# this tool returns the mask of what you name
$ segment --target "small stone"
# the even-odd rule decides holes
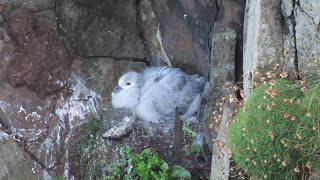
[[[115,114],[115,115],[111,117],[112,121],[118,122],[118,124],[117,124],[110,129],[105,132],[102,136],[103,138],[114,139],[120,139],[125,136],[129,134],[133,129],[133,126],[136,119],[135,115],[131,110],[123,108],[118,108],[120,109],[115,109],[113,113]]]

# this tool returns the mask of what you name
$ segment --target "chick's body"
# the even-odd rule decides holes
[[[152,67],[146,69],[143,73],[129,72],[123,75],[119,80],[118,85],[112,94],[112,105],[116,108],[124,107],[129,108],[140,118],[149,122],[156,122],[169,120],[174,118],[175,107],[177,107],[182,115],[187,113],[189,114],[183,118],[188,118],[193,112],[187,112],[191,104],[198,105],[200,106],[199,102],[200,95],[204,87],[205,79],[198,75],[189,75],[177,68],[167,67]]]

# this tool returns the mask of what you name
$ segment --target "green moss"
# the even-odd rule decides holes
[[[306,110],[306,114],[307,114],[304,119],[305,121],[305,126],[302,132],[306,137],[310,137],[310,139],[306,139],[306,141],[302,146],[301,151],[304,151],[301,153],[308,155],[310,161],[314,169],[320,170],[320,131],[319,126],[320,128],[320,84],[317,78],[314,80],[309,80],[308,86],[312,88],[305,93],[305,96],[303,100],[302,105]]]
[[[76,146],[76,152],[80,159],[81,175],[81,179],[85,179],[88,180],[93,179],[97,179],[102,176],[103,172],[107,165],[106,160],[105,154],[103,152],[103,147],[105,147],[105,143],[102,138],[103,130],[103,122],[102,117],[93,117],[81,127],[80,135],[77,141]]]
[[[307,97],[311,92],[305,94],[301,92],[300,87],[297,83],[285,80],[276,80],[274,85],[266,84],[262,84],[255,88],[245,105],[236,116],[234,121],[229,128],[230,140],[230,147],[237,165],[251,176],[262,177],[269,179],[297,179],[297,174],[294,169],[302,171],[307,165],[311,163],[313,169],[319,170],[319,145],[320,141],[319,134],[319,118],[311,117],[306,117],[307,108],[303,102],[315,102],[308,105],[315,108],[309,108],[310,111],[319,111],[319,100],[312,101]],[[314,126],[317,130],[311,130]],[[303,103],[298,99],[302,99]]]

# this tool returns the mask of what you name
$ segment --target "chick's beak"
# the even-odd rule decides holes
[[[113,93],[116,94],[120,92],[123,88],[119,86],[118,86],[114,89]]]

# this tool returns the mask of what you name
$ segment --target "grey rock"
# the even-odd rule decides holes
[[[229,114],[234,112],[235,108],[232,104],[228,102],[224,105],[224,109],[222,115],[219,131],[215,140],[214,141],[212,157],[211,172],[210,180],[228,180],[229,178],[230,164],[231,152],[229,148],[228,147],[229,140],[228,129],[228,122],[230,122],[230,118],[231,118]]]
[[[205,141],[205,137],[203,133],[198,133],[196,137],[194,139],[192,143],[192,145],[194,145],[202,147],[204,145]]]
[[[219,7],[219,17],[218,15],[219,21],[220,21],[225,25],[233,29],[237,30],[241,30],[243,26],[243,21],[245,5],[245,0],[225,0],[221,1],[217,1],[217,3]]]
[[[171,66],[172,65],[171,61],[172,61],[168,56],[164,48],[164,46],[162,42],[162,35],[160,32],[160,24],[157,17],[152,8],[152,6],[149,0],[142,0],[138,5],[138,9],[137,16],[138,14],[140,20],[138,23],[139,30],[143,36],[144,42],[149,51],[149,55],[151,60],[151,64],[154,65],[158,66],[163,65],[167,65]]]
[[[83,1],[59,0],[57,3],[57,10],[59,13],[58,21],[60,30],[66,37],[65,42],[69,50],[74,52],[77,55],[84,57],[99,57],[103,56],[107,57],[120,58],[125,57],[133,60],[140,59],[141,61],[147,57],[144,44],[140,38],[136,26],[136,13],[133,1],[127,1],[123,0],[119,1]]]
[[[56,16],[54,9],[46,9],[48,10],[37,11],[33,13],[34,18],[37,23],[48,27],[49,28],[53,30],[57,33],[58,29],[57,27]]]
[[[110,126],[113,128],[108,129],[102,136],[103,138],[114,139],[120,139],[125,136],[129,134],[133,129],[133,126],[136,119],[136,117],[135,115],[131,110],[122,108],[117,108],[119,109],[114,109],[113,113],[107,117],[106,116],[106,121],[116,125]]]
[[[0,23],[3,23],[4,22],[4,18],[1,14],[0,16]]]
[[[10,39],[8,30],[6,29],[4,25],[0,25],[0,39],[2,47],[1,45],[0,48],[0,86],[4,84],[5,82],[5,73],[7,66],[9,58],[10,60],[10,55],[14,48],[13,47],[13,43]]]
[[[0,12],[6,17],[13,11],[18,8],[23,7],[27,8],[35,12],[39,12],[44,10],[53,9],[54,9],[55,5],[55,0],[0,0],[0,2],[3,12]]]
[[[297,78],[298,76],[298,70],[296,64],[297,60],[296,53],[296,42],[294,25],[295,23],[293,7],[294,9],[294,0],[282,0],[281,3],[281,7],[283,19],[283,28],[282,33],[283,31],[283,35],[284,63],[283,70],[287,72],[290,78]]]
[[[0,131],[0,179],[29,179],[40,180],[44,178],[42,173],[43,172],[38,170],[42,168],[38,166],[40,165],[34,164],[34,163],[32,159],[31,160],[28,154],[27,154],[22,150],[20,148],[14,141],[13,139],[9,137],[5,137],[1,136],[1,129]]]
[[[69,75],[68,69],[69,63],[66,63],[67,52],[56,33],[53,29],[43,24],[37,24],[32,12],[28,8],[23,7],[12,12],[8,21],[10,37],[15,47],[13,52],[14,56],[10,56],[10,62],[9,60],[6,74],[8,82],[14,87],[26,86],[29,89],[40,95],[41,99],[48,95],[61,92],[61,91],[66,84],[66,81]]]
[[[283,45],[282,28],[281,21],[280,0],[248,0],[246,6],[245,20],[244,27],[244,41],[243,64],[243,73],[244,75],[243,86],[245,97],[246,99],[251,94],[252,83],[251,76],[253,76],[250,71],[258,69],[262,71],[261,73],[268,71],[268,69],[272,68],[268,63],[271,59],[274,64],[279,63],[280,60],[283,59]]]
[[[119,78],[126,72],[131,71],[136,71],[140,72],[147,66],[141,62],[131,62],[124,59],[120,59],[116,60],[111,58],[89,58],[85,59],[81,58],[78,58],[74,60],[73,59],[72,72],[76,75],[84,79],[84,85],[90,89],[94,89],[95,92],[101,96],[101,99],[97,99],[97,103],[101,109],[106,109],[108,112],[111,108],[111,94],[113,90],[116,86]]]
[[[299,0],[300,4],[296,3],[295,10],[294,8],[295,14],[295,18],[296,24],[295,28],[296,36],[296,42],[297,56],[300,74],[303,76],[307,76],[316,72],[319,64],[320,50],[320,38],[319,34],[320,28],[320,2],[316,0],[312,0],[310,1],[300,1]]]
[[[210,57],[210,46],[211,38],[210,34],[213,28],[211,24],[215,21],[217,8],[215,2],[212,0],[199,1],[193,0],[184,1],[180,0],[175,1],[165,0],[163,1],[151,1],[152,7],[158,21],[163,47],[173,66],[178,67],[190,74],[194,74],[195,73],[203,75],[207,75],[209,70],[208,65]]]
[[[309,18],[313,19],[315,25],[319,24],[320,22],[320,10],[319,5],[320,7],[320,2],[316,0],[303,1],[301,0],[296,0],[296,8],[301,8],[302,11],[309,16]]]
[[[294,7],[294,1],[296,0],[281,0],[281,4],[282,14],[286,17],[288,17],[292,15]]]
[[[212,140],[216,138],[219,129],[219,125],[215,123],[214,117],[212,113],[220,108],[215,106],[222,98],[228,95],[227,89],[225,88],[227,83],[233,83],[235,79],[234,74],[234,64],[236,36],[236,32],[220,23],[215,23],[212,44],[213,45],[210,69],[211,69],[210,74],[210,94],[204,116],[205,125],[206,141],[208,144],[210,149],[212,150],[213,144]],[[213,125],[218,128],[212,128]]]
[[[225,157],[228,151],[228,148],[220,149],[216,148],[218,141],[213,142],[214,139],[218,139],[225,144],[227,143],[226,124],[230,118],[226,115],[231,112],[229,105],[223,105],[229,97],[228,85],[230,87],[234,86],[235,76],[235,58],[236,31],[227,27],[221,23],[215,22],[212,44],[212,53],[210,69],[210,95],[204,115],[204,119],[205,125],[204,124],[205,132],[206,142],[212,152],[211,179],[228,179],[230,159]],[[223,158],[216,158],[219,156],[223,156]]]

